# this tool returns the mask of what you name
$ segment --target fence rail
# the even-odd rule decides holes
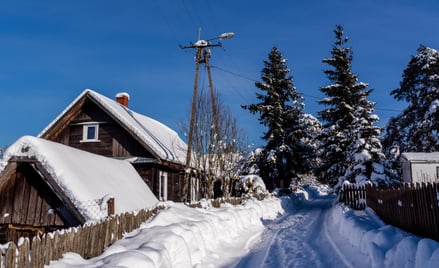
[[[377,215],[385,222],[422,237],[427,237],[439,241],[439,183],[404,184],[397,187],[376,187],[369,185],[362,187],[347,186],[342,189],[342,193],[339,200],[355,209],[365,209],[361,204],[364,198],[366,205],[374,210]]]

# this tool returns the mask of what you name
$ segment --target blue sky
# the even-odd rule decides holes
[[[439,50],[439,0],[397,1],[346,1],[340,0],[322,1],[272,1],[202,0],[64,1],[53,0],[49,1],[1,1],[0,6],[0,146],[7,146],[23,135],[36,135],[85,89],[89,87],[109,97],[126,90],[131,96],[130,108],[160,121],[177,130],[178,123],[187,119],[193,90],[195,63],[193,50],[181,50],[179,45],[186,45],[197,40],[199,27],[202,39],[215,37],[224,32],[235,32],[235,38],[223,41],[223,48],[214,48],[211,60],[213,81],[225,104],[230,107],[249,137],[249,143],[259,145],[263,130],[256,117],[241,109],[240,105],[256,102],[254,80],[260,80],[263,63],[273,45],[277,46],[286,58],[297,90],[305,96],[306,112],[314,115],[323,108],[315,102],[323,96],[318,88],[330,84],[322,71],[329,66],[322,63],[322,59],[329,56],[334,40],[333,28],[338,24],[343,25],[354,52],[353,71],[359,75],[359,80],[367,83],[374,91],[370,99],[376,102],[376,112],[381,118],[379,125],[384,126],[390,116],[398,114],[408,104],[396,101],[388,93],[399,85],[402,73],[410,58],[422,44]],[[207,88],[207,75],[203,71],[200,75],[200,88]]]

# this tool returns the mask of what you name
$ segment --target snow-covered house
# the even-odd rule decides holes
[[[198,184],[194,183],[190,187],[190,197],[183,197],[184,173],[187,145],[174,130],[151,118],[128,109],[129,97],[128,93],[119,93],[114,100],[88,89],[83,92],[56,118],[40,133],[39,137],[104,156],[122,159],[129,159],[145,182],[160,200],[166,200],[181,201],[189,198],[198,199],[198,189],[193,189]]]
[[[128,161],[105,157],[39,138],[28,136],[24,136],[8,148],[0,165],[0,243],[7,241],[15,240],[21,236],[33,236],[37,234],[82,224],[87,222],[100,220],[108,215],[107,200],[114,199],[114,213],[118,214],[156,206],[158,200],[146,185],[135,169]]]
[[[426,153],[416,152],[406,152],[401,154],[400,159],[402,170],[403,182],[417,183],[426,182],[439,182],[439,152]]]

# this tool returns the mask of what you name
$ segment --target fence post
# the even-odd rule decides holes
[[[5,267],[15,267],[16,263],[16,254],[17,248],[14,242],[10,242],[10,243],[6,252],[5,263]]]
[[[27,238],[25,238],[23,242],[23,244],[18,247],[18,251],[17,266],[20,267],[28,267],[29,265],[29,255],[30,257],[29,250],[30,250],[29,239]]]
[[[114,215],[115,213],[115,201],[114,197],[112,197],[108,199],[107,204],[107,212],[108,216]]]

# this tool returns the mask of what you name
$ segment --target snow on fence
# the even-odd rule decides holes
[[[355,209],[363,209],[367,206],[375,211],[376,214],[385,222],[406,231],[423,237],[427,237],[439,241],[439,183],[430,184],[417,183],[415,184],[403,184],[396,187],[374,187],[372,184],[365,187],[359,187],[351,185],[346,185],[342,190],[339,201]]]
[[[14,242],[8,242],[8,247],[1,252],[0,267],[44,267],[44,265],[48,265],[50,261],[60,259],[64,253],[71,252],[75,252],[79,254],[84,258],[91,258],[99,255],[110,245],[122,238],[123,234],[130,232],[140,227],[140,225],[164,207],[156,207],[155,209],[149,210],[142,210],[137,213],[127,213],[110,217],[104,221],[94,224],[86,225],[75,228],[71,228],[46,234],[41,237],[34,237],[31,242],[26,238],[21,238],[18,243],[18,247]]]
[[[356,210],[361,210],[365,209],[366,205],[366,188],[363,186],[358,186],[354,184],[345,184],[347,185],[343,185],[343,187],[339,196],[339,202],[341,202],[347,205]]]

